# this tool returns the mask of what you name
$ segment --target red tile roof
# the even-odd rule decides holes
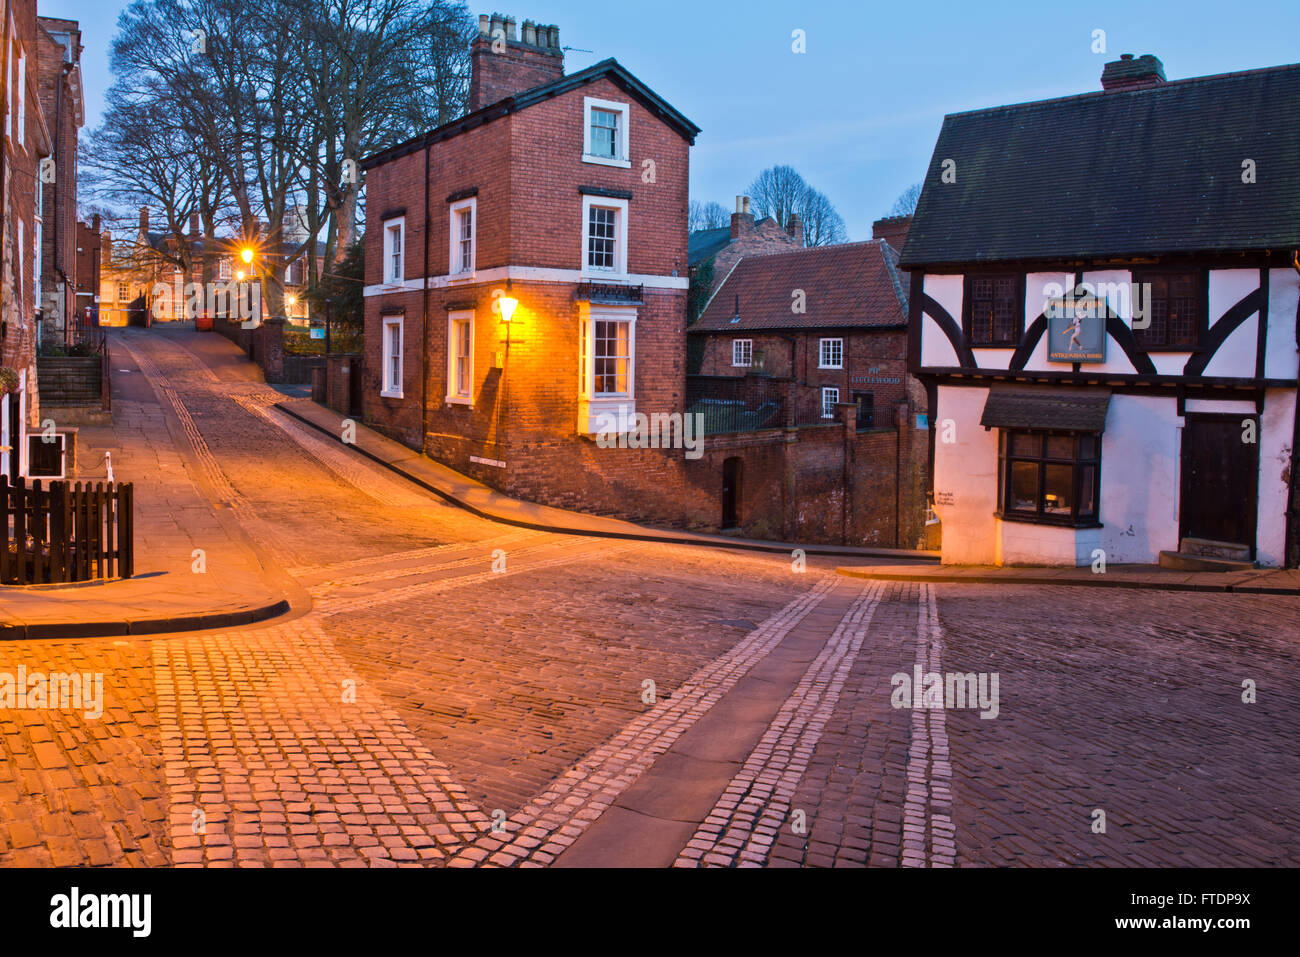
[[[882,239],[863,242],[810,248],[740,259],[696,323],[689,328],[689,333],[770,329],[840,328],[905,325],[907,318],[908,276],[897,269],[898,252]],[[798,313],[792,311],[795,290],[803,290],[806,312]],[[739,296],[739,321],[733,321]]]

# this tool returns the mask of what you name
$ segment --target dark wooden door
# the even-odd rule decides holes
[[[1183,432],[1182,447],[1180,514],[1181,537],[1205,539],[1248,546],[1254,558],[1257,505],[1259,424],[1256,417],[1244,415],[1201,415],[1188,414]]]
[[[722,513],[721,528],[726,529],[738,527],[738,511],[741,491],[742,471],[742,459],[735,457],[725,459],[723,466]]]
[[[20,474],[21,452],[21,414],[20,409],[22,396],[20,392],[13,392],[8,397],[8,411],[7,415],[5,443],[12,447],[9,453],[9,468],[6,476],[12,485]]]

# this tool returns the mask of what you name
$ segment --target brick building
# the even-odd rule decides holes
[[[858,406],[856,419],[859,430],[875,427],[876,409],[882,410],[882,422],[891,422],[889,410],[903,400],[923,408],[924,390],[906,372],[907,276],[897,269],[898,252],[883,240],[819,247],[740,260],[688,334],[700,342],[702,376],[741,376],[753,374],[793,380],[796,422],[833,419],[838,402],[852,402]]]
[[[101,284],[101,263],[102,253],[100,216],[94,213],[90,224],[77,222],[75,227],[76,247],[76,273],[75,314],[79,317],[85,317],[93,324],[97,324],[98,306]]]
[[[688,149],[699,129],[612,58],[566,77],[556,28],[483,16],[473,45],[470,113],[457,120],[367,159],[365,417],[375,427],[498,488],[534,500],[677,525],[686,521],[682,449],[604,449],[596,442],[602,421],[629,422],[636,413],[681,413],[683,399]],[[509,320],[499,307],[504,298],[518,303]]]
[[[785,456],[803,459],[800,486],[796,493],[799,537],[878,544],[916,545],[923,513],[926,433],[915,428],[915,412],[925,408],[925,389],[907,373],[907,277],[897,269],[898,252],[881,238],[867,242],[793,250],[739,259],[689,332],[693,353],[700,356],[700,374],[688,376],[689,409],[705,412],[711,433],[725,434],[764,470],[762,445],[775,443]],[[765,507],[744,501],[743,496],[734,521],[759,518]],[[822,498],[818,510],[806,507],[812,497]],[[781,429],[780,435],[740,435]],[[830,426],[830,439],[819,431]]]
[[[750,198],[738,195],[729,226],[697,231],[690,235],[688,243],[688,259],[693,290],[699,285],[699,312],[741,258],[789,251],[803,246],[802,224],[798,214],[792,214],[788,230],[769,217],[756,221],[750,210]]]
[[[36,241],[39,246],[41,289],[39,324],[42,347],[72,345],[77,301],[77,171],[78,131],[85,121],[80,69],[81,35],[77,21],[38,16],[37,36],[39,98],[52,140],[52,164],[46,164]]]
[[[52,153],[51,139],[38,95],[38,27],[34,0],[6,0],[2,15],[4,67],[1,83],[5,128],[0,144],[0,232],[2,236],[3,262],[0,274],[0,366],[17,379],[17,388],[0,396],[0,473],[12,477],[26,473],[26,431],[40,420],[39,395],[35,364],[37,314],[40,292],[39,223],[40,161]]]
[[[466,116],[367,159],[364,419],[373,427],[500,490],[529,500],[661,525],[789,539],[914,544],[917,492],[899,479],[916,453],[905,403],[889,408],[890,427],[859,433],[854,405],[837,403],[833,418],[798,425],[794,395],[730,396],[724,382],[723,395],[688,396],[686,369],[688,159],[698,128],[612,59],[566,77],[555,28],[485,15],[473,45],[470,111]],[[775,239],[747,213],[742,200],[731,238],[709,254],[734,256]],[[681,429],[701,421],[707,433],[703,447]],[[654,417],[669,421],[671,434],[644,431]],[[800,240],[784,235],[772,248],[791,248]],[[752,398],[756,409],[725,419]],[[900,415],[910,427],[893,428]]]

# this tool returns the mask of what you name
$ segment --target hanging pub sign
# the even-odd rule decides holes
[[[1105,299],[1092,294],[1049,298],[1044,312],[1048,322],[1048,360],[1058,362],[1098,363],[1105,361],[1107,303]]]

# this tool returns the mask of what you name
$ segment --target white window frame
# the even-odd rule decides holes
[[[819,369],[844,369],[844,338],[821,338],[819,342]],[[827,362],[827,356],[828,348],[834,344],[838,344],[838,362]]]
[[[584,279],[626,278],[628,274],[628,200],[584,195],[582,206],[581,233],[581,274]],[[615,211],[615,264],[613,269],[588,266],[588,247],[590,211],[593,207],[611,209]]]
[[[447,379],[446,402],[472,406],[474,398],[475,314],[473,310],[464,310],[448,312],[447,341]],[[468,330],[468,367],[464,393],[460,392],[457,387],[458,342],[457,327],[467,324]]]
[[[383,316],[382,321],[382,335],[381,339],[382,357],[380,397],[400,399],[404,397],[402,378],[404,371],[404,316]],[[391,359],[393,355],[392,342],[395,337],[396,343],[396,356],[398,369],[397,382],[393,382]]]
[[[583,151],[582,162],[617,167],[626,169],[631,167],[629,146],[630,138],[630,104],[591,97],[584,97],[583,128]],[[592,113],[594,109],[620,114],[616,140],[616,154],[614,158],[592,155]]]
[[[221,258],[218,263],[218,278],[223,281],[230,281],[232,274],[232,264],[230,258]]]
[[[834,406],[839,403],[839,393],[840,391],[838,387],[822,387],[822,419],[833,419],[835,414],[834,411]]]
[[[34,309],[40,311],[42,307],[43,239],[43,217],[42,213],[43,195],[43,184],[38,163],[36,173],[35,186],[33,224],[33,239],[34,243],[33,262],[33,289]]]
[[[25,100],[26,88],[26,55],[24,50],[20,55],[18,62],[18,78],[16,94],[18,99],[17,112],[17,142],[21,145],[25,145],[25,126],[26,104]]]
[[[118,281],[116,284],[117,302],[130,302],[129,289],[129,284],[125,281]]]
[[[753,340],[748,338],[737,338],[732,341],[733,348],[732,363],[732,367],[752,367],[752,362]]]
[[[6,112],[6,126],[5,130],[6,136],[12,140],[14,111],[13,105],[15,84],[14,76],[16,61],[14,55],[14,49],[18,46],[16,42],[11,44],[9,48],[5,50],[5,63],[7,95]],[[9,35],[14,36],[14,25],[12,16],[9,16]]]
[[[18,266],[17,273],[18,293],[20,300],[24,293],[25,285],[23,281],[25,266],[24,223],[22,219],[17,219],[17,246]],[[20,327],[25,327],[25,310],[19,309],[20,321]]]
[[[405,217],[395,217],[383,221],[382,225],[383,229],[382,234],[383,252],[382,265],[384,285],[399,286],[404,283],[404,266],[406,254],[405,235]],[[398,253],[400,257],[398,264],[401,270],[401,275],[395,275],[393,271],[393,240],[394,230],[398,231],[398,242],[400,246]]]
[[[580,303],[578,383],[579,403],[579,433],[594,435],[612,416],[620,432],[628,428],[635,410],[636,348],[636,328],[637,310],[633,307],[603,306]],[[595,356],[593,348],[596,324],[602,321],[622,322],[628,324],[628,354],[627,391],[622,393],[598,393],[594,392],[595,374]]]
[[[477,241],[478,232],[477,203],[476,196],[450,203],[448,221],[449,249],[448,272],[449,278],[454,281],[464,281],[473,279],[476,271]],[[470,263],[468,269],[461,269],[460,214],[467,210],[470,215]]]

